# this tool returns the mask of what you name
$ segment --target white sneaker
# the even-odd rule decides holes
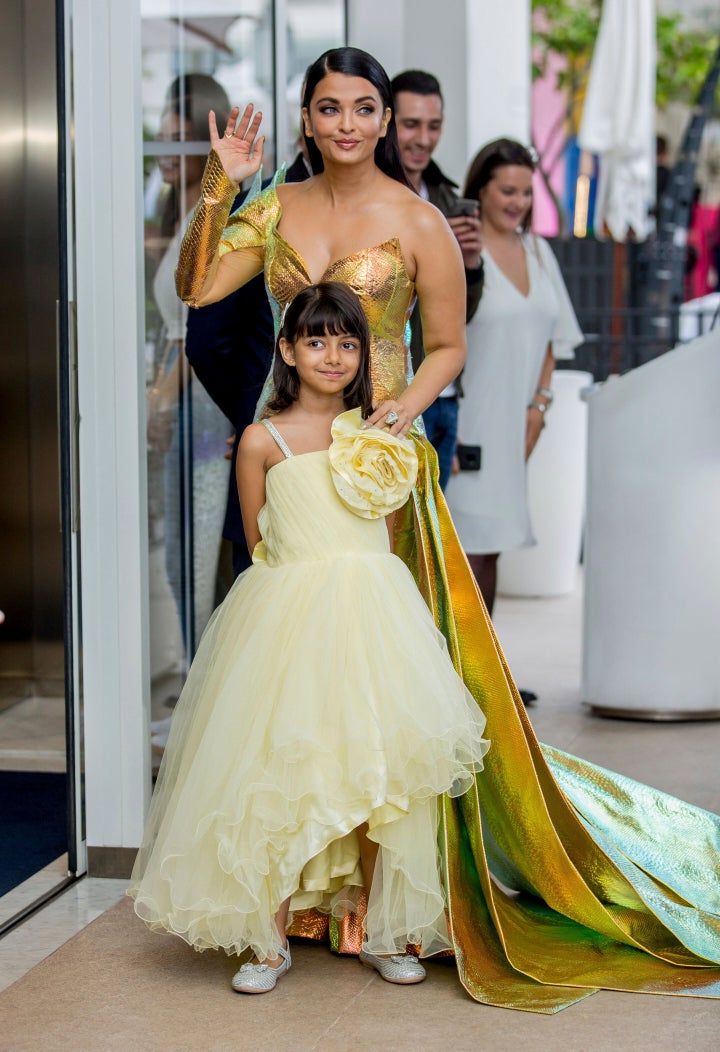
[[[264,964],[247,963],[242,966],[232,979],[232,988],[237,992],[252,994],[259,994],[268,992],[275,988],[278,979],[291,968],[291,956],[289,943],[286,948],[279,948],[278,954],[281,958],[281,963],[275,967]]]

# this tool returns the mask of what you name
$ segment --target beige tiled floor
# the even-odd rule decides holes
[[[67,878],[68,870],[67,855],[64,854],[1,897],[0,898],[0,924],[4,924],[60,883]]]
[[[127,882],[86,877],[74,884],[69,889],[0,940],[0,990],[5,989],[123,897]]]
[[[720,1002],[685,998],[644,997],[603,992],[552,1018],[478,1007],[460,990],[452,968],[434,964],[428,984],[416,989],[397,991],[350,961],[334,961],[326,981],[342,985],[346,971],[352,987],[337,1014],[308,1043],[302,1026],[276,1048],[345,1050],[384,1047],[396,1049],[531,1049],[535,1052],[642,1052],[716,1052],[720,1047]],[[540,739],[714,810],[720,810],[720,781],[717,776],[717,757],[720,753],[720,723],[655,724],[595,719],[582,707],[579,685],[581,594],[553,600],[500,600],[494,622],[519,684],[537,691],[541,701],[529,712]],[[0,989],[8,985],[123,896],[124,882],[84,879],[0,942]],[[267,1039],[276,1005],[288,1026],[306,1012],[326,956],[300,946],[296,982],[289,977],[273,1006],[238,1007],[238,1042],[273,1048]],[[207,964],[211,971],[226,971],[230,964]]]

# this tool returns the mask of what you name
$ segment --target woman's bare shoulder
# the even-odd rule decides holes
[[[413,227],[419,227],[423,233],[439,230],[446,231],[448,227],[445,218],[436,206],[422,198],[410,188],[394,181],[394,185],[389,197],[400,219]]]
[[[410,198],[403,199],[396,211],[396,224],[406,257],[413,256],[417,261],[421,258],[426,259],[428,255],[440,253],[444,258],[447,252],[454,251],[455,240],[445,217],[435,206],[411,192]]]

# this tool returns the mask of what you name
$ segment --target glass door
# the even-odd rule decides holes
[[[269,177],[281,161],[291,161],[298,153],[300,93],[305,68],[327,48],[342,45],[347,37],[345,4],[336,0],[212,0],[189,2],[141,0],[144,188],[145,334],[144,352],[147,408],[147,448],[153,759],[158,766],[174,707],[200,636],[215,606],[225,595],[243,561],[242,544],[231,457],[242,416],[234,406],[249,394],[236,386],[251,382],[229,366],[225,383],[216,380],[230,357],[248,353],[237,333],[256,323],[256,318],[232,317],[232,306],[202,309],[204,384],[189,365],[186,350],[188,311],[175,296],[173,272],[186,223],[199,197],[202,174],[209,147],[206,115],[213,109],[221,128],[232,106],[250,102],[264,113],[264,175]],[[272,355],[272,333],[268,320],[262,335],[253,334],[255,348],[264,341],[264,360],[255,367],[260,387]]]
[[[68,882],[82,867],[77,823],[79,777],[75,752],[76,656],[74,645],[72,485],[72,374],[69,358],[63,167],[58,161],[58,130],[62,108],[58,103],[56,54],[62,71],[63,33],[56,33],[56,8],[52,0],[20,0],[4,5],[0,21],[0,134],[3,140],[0,216],[4,233],[0,258],[4,304],[0,361],[0,399],[4,421],[0,433],[0,543],[3,553],[0,587],[0,932],[15,924]]]

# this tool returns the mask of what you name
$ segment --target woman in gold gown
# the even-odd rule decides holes
[[[183,243],[176,277],[179,296],[193,307],[220,299],[263,270],[276,319],[301,288],[319,280],[345,281],[359,296],[371,327],[375,412],[370,422],[382,424],[390,413],[391,431],[414,437],[421,468],[413,497],[395,518],[395,551],[407,563],[446,640],[456,667],[486,715],[491,748],[473,789],[459,799],[444,798],[440,829],[448,916],[460,980],[476,1001],[544,1013],[556,1012],[599,989],[720,997],[720,818],[536,741],[437,484],[437,458],[414,421],[460,369],[464,358],[464,283],[459,253],[443,218],[405,185],[394,133],[389,79],[374,58],[352,47],[327,52],[307,71],[302,120],[316,176],[303,184],[269,186],[230,217],[238,184],[260,170],[259,116],[248,106],[236,129],[237,109],[220,136],[211,115],[212,150],[205,173],[202,197]],[[427,358],[409,384],[405,330],[416,296],[421,310]],[[341,952],[358,952],[360,924],[330,922],[330,940]],[[328,921],[313,913],[297,916],[291,933],[323,937]]]

